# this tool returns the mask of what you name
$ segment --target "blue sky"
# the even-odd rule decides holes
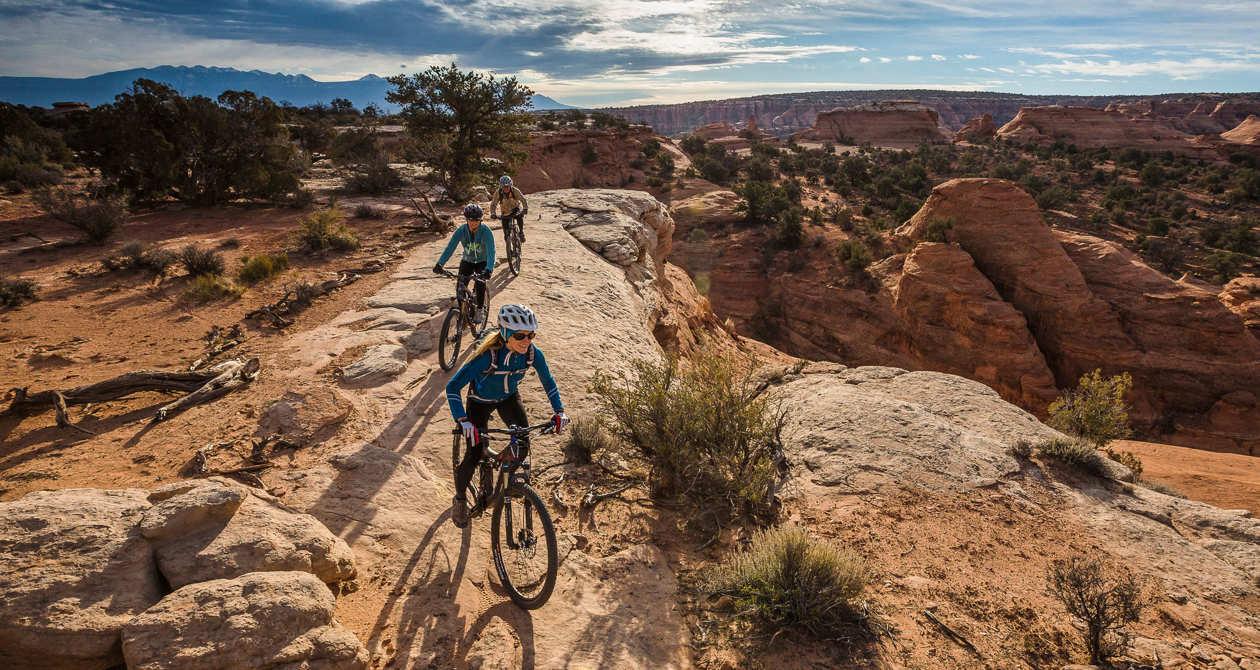
[[[370,73],[386,76],[453,60],[462,66],[516,75],[540,92],[572,105],[642,104],[796,91],[854,88],[927,88],[1038,93],[1104,94],[1197,91],[1260,91],[1260,0],[1113,0],[1106,2],[1075,0],[865,0],[748,2],[657,0],[470,0],[451,2],[428,0],[176,0],[0,0],[0,75],[83,76],[113,70],[161,65],[211,65],[309,75],[320,80],[352,79]]]

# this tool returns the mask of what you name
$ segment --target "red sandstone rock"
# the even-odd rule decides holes
[[[812,129],[799,134],[801,139],[805,139],[860,144],[868,143],[879,146],[910,147],[923,143],[948,143],[949,139],[941,129],[939,116],[936,111],[914,101],[892,101],[847,108],[834,109],[828,112],[819,113]]]
[[[1135,148],[1148,151],[1166,151],[1206,159],[1220,159],[1219,151],[1208,143],[1196,142],[1188,135],[1157,119],[1146,117],[1130,117],[1119,111],[1111,111],[1082,107],[1049,106],[1024,108],[1010,121],[997,131],[999,137],[1019,142],[1029,142],[1046,145],[1060,141],[1082,148]]]
[[[664,145],[672,146],[668,139],[656,137],[650,129],[632,128],[628,130],[580,130],[570,129],[531,133],[527,160],[523,161],[514,177],[517,186],[527,193],[560,188],[611,187],[647,190],[644,172],[631,167],[630,162],[641,157],[643,142],[655,137]],[[583,162],[583,155],[589,146],[595,150],[596,160],[591,163]],[[686,168],[679,165],[677,155],[675,159],[677,172]]]
[[[982,142],[993,138],[997,132],[997,128],[991,115],[985,114],[982,116],[973,118],[966,123],[954,136],[954,142]]]
[[[1219,296],[1220,300],[1232,311],[1239,316],[1255,336],[1260,338],[1260,278],[1248,276],[1242,276],[1234,279],[1225,285]]]
[[[1227,132],[1221,133],[1221,138],[1232,143],[1243,144],[1253,146],[1260,146],[1260,117],[1253,114],[1249,116],[1235,127]]]

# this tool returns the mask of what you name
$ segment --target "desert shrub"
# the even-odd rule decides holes
[[[241,259],[241,266],[237,272],[237,281],[247,285],[252,285],[279,274],[289,267],[288,255],[282,254],[261,254],[253,256],[247,256]]]
[[[836,251],[836,259],[843,265],[855,272],[863,272],[872,263],[872,255],[869,247],[861,239],[848,239],[840,242]]]
[[[183,266],[189,276],[198,277],[213,275],[222,275],[225,269],[225,263],[221,254],[211,249],[206,249],[194,244],[190,244],[181,249],[178,256],[179,261]]]
[[[1126,624],[1137,621],[1149,601],[1142,584],[1134,574],[1122,567],[1105,568],[1098,558],[1075,557],[1054,561],[1047,573],[1048,593],[1061,602],[1068,614],[1084,626],[1084,639],[1092,664],[1104,664],[1111,657],[1123,651],[1127,644]]]
[[[1215,223],[1207,225],[1200,230],[1200,235],[1205,244],[1237,253],[1253,255],[1260,255],[1260,243],[1252,229],[1253,225],[1251,221],[1244,220],[1233,224]]]
[[[589,165],[594,163],[598,160],[599,156],[595,148],[592,144],[588,143],[583,146],[582,151],[580,155],[580,159],[583,165]]]
[[[752,538],[748,548],[727,559],[711,573],[709,587],[713,593],[730,596],[738,613],[769,633],[793,632],[804,633],[822,640],[833,640],[851,632],[866,619],[867,605],[861,597],[873,578],[864,560],[854,553],[812,536],[807,530],[793,526],[758,531]]]
[[[579,416],[574,419],[569,428],[568,438],[564,446],[565,459],[576,464],[583,465],[591,463],[598,454],[608,452],[614,446],[615,441],[598,417],[594,416]]]
[[[1102,447],[1112,440],[1127,437],[1130,433],[1128,418],[1129,408],[1125,399],[1132,388],[1132,377],[1127,373],[1104,378],[1100,370],[1096,369],[1081,377],[1077,388],[1062,395],[1050,404],[1048,423],[1055,428],[1090,442],[1095,447]]]
[[[1007,449],[1007,453],[1017,458],[1028,459],[1033,453],[1035,445],[1031,441],[1024,439],[1019,439],[1012,446]]]
[[[73,155],[65,144],[61,134],[56,130],[39,125],[27,110],[15,105],[0,102],[0,183],[10,183],[16,190],[27,189],[59,184],[62,180],[62,165],[68,165],[73,159]]]
[[[366,203],[360,203],[355,208],[353,214],[354,218],[367,219],[381,219],[385,218],[385,210]]]
[[[924,232],[924,240],[930,242],[936,242],[943,243],[948,241],[948,233],[952,229],[954,222],[952,218],[940,218],[930,220],[927,225]]]
[[[1140,457],[1129,451],[1112,449],[1108,448],[1106,452],[1111,459],[1125,466],[1132,472],[1134,481],[1140,480],[1144,467]]]
[[[711,288],[711,277],[709,273],[705,272],[698,272],[694,278],[694,284],[698,293],[704,296],[708,295]]]
[[[1067,187],[1063,185],[1055,185],[1041,191],[1035,198],[1039,207],[1044,210],[1058,209],[1071,200],[1073,196],[1072,191]]]
[[[788,217],[795,215],[799,220],[799,191],[793,199],[794,191],[785,186],[778,186],[766,181],[749,181],[735,188],[736,193],[741,197],[741,201],[737,204],[736,211],[744,213],[744,222],[750,225],[773,226],[780,224]]]
[[[660,141],[654,138],[649,138],[643,142],[641,149],[643,155],[649,158],[653,158],[660,152],[661,146]]]
[[[109,196],[94,197],[65,188],[48,188],[35,192],[35,203],[50,216],[77,229],[83,233],[87,241],[99,244],[111,238],[121,227],[127,216],[127,208],[121,198]]]
[[[2,278],[0,282],[0,306],[9,307],[18,307],[24,302],[32,302],[37,299],[36,284],[31,280],[19,278],[15,279]]]
[[[341,251],[353,250],[359,247],[358,239],[343,221],[344,217],[339,209],[332,208],[312,213],[303,220],[299,235],[299,240],[305,249],[312,252],[330,249]]]
[[[695,511],[694,521],[723,523],[734,516],[765,520],[774,514],[783,452],[779,437],[783,416],[777,400],[761,391],[748,370],[729,358],[708,351],[693,358],[685,369],[673,358],[663,361],[636,360],[630,374],[597,373],[591,387],[614,435],[633,448],[649,470],[648,478],[654,494],[662,497],[687,500]]]
[[[1227,251],[1218,251],[1210,254],[1203,260],[1210,273],[1209,278],[1219,283],[1225,284],[1240,274],[1243,267],[1244,257],[1240,254]]]
[[[1166,484],[1146,479],[1142,479],[1137,483],[1151,490],[1170,496],[1184,499],[1186,497],[1183,493],[1172,487]]]
[[[120,256],[105,259],[103,263],[107,269],[112,271],[125,270],[147,270],[161,276],[172,265],[177,261],[177,255],[168,250],[148,246],[140,242],[133,242],[124,245],[120,250]]]
[[[1171,236],[1166,237],[1150,237],[1140,242],[1140,249],[1144,258],[1164,272],[1173,272],[1184,262],[1185,254],[1185,248],[1181,241]]]
[[[686,238],[688,242],[697,243],[703,242],[708,240],[709,236],[707,232],[703,228],[695,227],[687,234]]]
[[[215,99],[200,96],[184,97],[169,85],[138,78],[129,90],[115,97],[115,102],[92,109],[84,132],[75,134],[79,154],[88,165],[98,168],[108,182],[142,200],[157,200],[170,196],[186,202],[203,205],[219,204],[237,198],[261,198],[279,202],[299,188],[298,174],[305,168],[285,126],[285,111],[269,99],[249,92],[226,91]]]
[[[185,301],[194,304],[202,304],[222,299],[234,299],[239,297],[244,290],[221,275],[217,274],[206,274],[197,276],[182,296]]]
[[[1101,476],[1105,473],[1105,468],[1100,454],[1094,446],[1082,440],[1055,438],[1036,445],[1036,453],[1042,456],[1052,458],[1071,467]]]

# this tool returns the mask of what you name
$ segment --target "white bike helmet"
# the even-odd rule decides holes
[[[499,178],[499,185],[502,187],[507,187],[512,186],[513,182],[511,177],[507,175],[504,175]]]
[[[499,326],[504,332],[505,337],[512,331],[537,331],[537,318],[534,312],[528,306],[515,304],[508,304],[501,307],[498,314]]]

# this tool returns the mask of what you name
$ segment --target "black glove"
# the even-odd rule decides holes
[[[444,267],[440,263],[435,265],[433,268],[433,272],[440,275],[445,273]]]
[[[484,281],[488,281],[491,276],[491,272],[484,270],[477,273],[478,278]]]

